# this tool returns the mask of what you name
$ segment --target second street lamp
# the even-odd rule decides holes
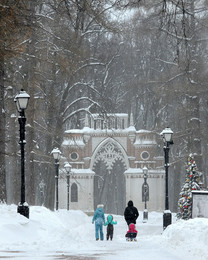
[[[59,149],[58,148],[54,148],[51,153],[52,153],[55,161],[56,175],[55,174],[56,186],[56,210],[58,210],[58,206],[59,202],[58,197],[58,185],[59,169],[59,161],[61,153]]]
[[[172,223],[172,216],[171,212],[169,208],[169,204],[168,185],[168,177],[169,159],[169,152],[170,148],[169,146],[173,144],[172,135],[173,135],[173,131],[168,127],[162,131],[160,135],[162,136],[164,144],[163,151],[164,149],[164,154],[165,166],[164,164],[165,170],[165,210],[163,216],[163,229],[167,229],[165,228]]]
[[[142,201],[145,203],[143,215],[143,221],[144,223],[147,222],[148,218],[147,201],[149,201],[149,185],[147,183],[148,173],[148,169],[145,165],[143,168],[144,182],[142,186]]]
[[[70,175],[72,166],[68,163],[67,162],[64,166],[65,170],[66,168],[67,174],[67,210],[69,210],[69,195],[70,181]]]
[[[25,135],[25,127],[26,121],[25,112],[24,112],[27,107],[30,96],[22,89],[21,90],[19,94],[15,96],[14,100],[16,104],[17,109],[19,113],[18,122],[19,120],[20,130],[20,138],[19,142],[21,151],[21,200],[19,204],[18,205],[17,212],[26,217],[29,218],[29,207],[27,203],[26,201],[25,203],[25,160],[24,153],[25,155],[24,146],[26,144]]]

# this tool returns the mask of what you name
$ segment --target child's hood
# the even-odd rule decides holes
[[[113,216],[112,215],[108,215],[107,220],[110,224],[111,223],[113,219]]]
[[[95,210],[99,213],[103,213],[103,211],[104,213],[103,208],[98,208]]]
[[[135,229],[135,225],[133,223],[129,225],[129,229],[132,233]]]

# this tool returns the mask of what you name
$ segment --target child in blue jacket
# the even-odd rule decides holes
[[[105,221],[104,213],[103,209],[103,205],[102,204],[99,204],[98,206],[97,204],[97,208],[95,212],[92,220],[92,225],[95,221],[95,234],[96,240],[99,240],[99,233],[100,235],[100,240],[103,240],[103,225]]]
[[[107,220],[104,224],[104,226],[107,226],[107,235],[106,237],[108,241],[110,236],[111,241],[113,238],[113,233],[114,229],[113,225],[118,223],[117,222],[116,220],[114,223],[113,218],[113,216],[112,215],[108,215]]]

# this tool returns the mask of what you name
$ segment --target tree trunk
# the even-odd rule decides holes
[[[8,205],[13,203],[17,205],[20,200],[20,182],[21,178],[20,173],[20,169],[17,162],[20,161],[18,157],[18,161],[17,159],[18,146],[19,137],[17,130],[16,132],[15,122],[17,119],[17,114],[16,107],[14,101],[14,97],[13,88],[8,86],[7,91],[7,113],[8,117],[7,118],[8,122],[7,123],[7,127],[6,144],[7,142],[6,151],[7,157],[8,157],[6,165],[7,191],[7,201]]]
[[[4,63],[1,59],[0,64],[0,202],[6,202],[6,180],[5,161],[5,127],[6,122],[5,117],[4,98],[4,78],[3,80],[4,74]]]
[[[195,159],[199,170],[201,171],[202,169],[202,164],[201,145],[200,122],[201,122],[200,117],[200,104],[199,99],[200,101],[199,93],[200,87],[201,89],[197,66],[199,65],[199,61],[197,53],[197,44],[196,25],[196,21],[194,13],[195,13],[195,1],[191,1],[191,13],[194,14],[190,16],[190,33],[191,39],[188,51],[189,58],[188,71],[191,71],[189,81],[190,81],[189,102],[189,116],[188,127],[190,135],[189,144],[189,152],[194,154]]]

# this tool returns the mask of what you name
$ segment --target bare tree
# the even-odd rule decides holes
[[[0,159],[0,169],[1,173],[0,176],[1,180],[0,199],[2,201],[6,201],[6,185],[5,158],[6,148],[5,144],[6,116],[6,111],[4,99],[5,97],[5,79],[6,75],[5,66],[6,62],[13,57],[17,57],[23,50],[25,45],[25,38],[29,35],[29,31],[27,27],[27,7],[26,2],[22,1],[2,0],[0,6],[1,17],[0,26],[0,109],[1,113],[0,118]]]

